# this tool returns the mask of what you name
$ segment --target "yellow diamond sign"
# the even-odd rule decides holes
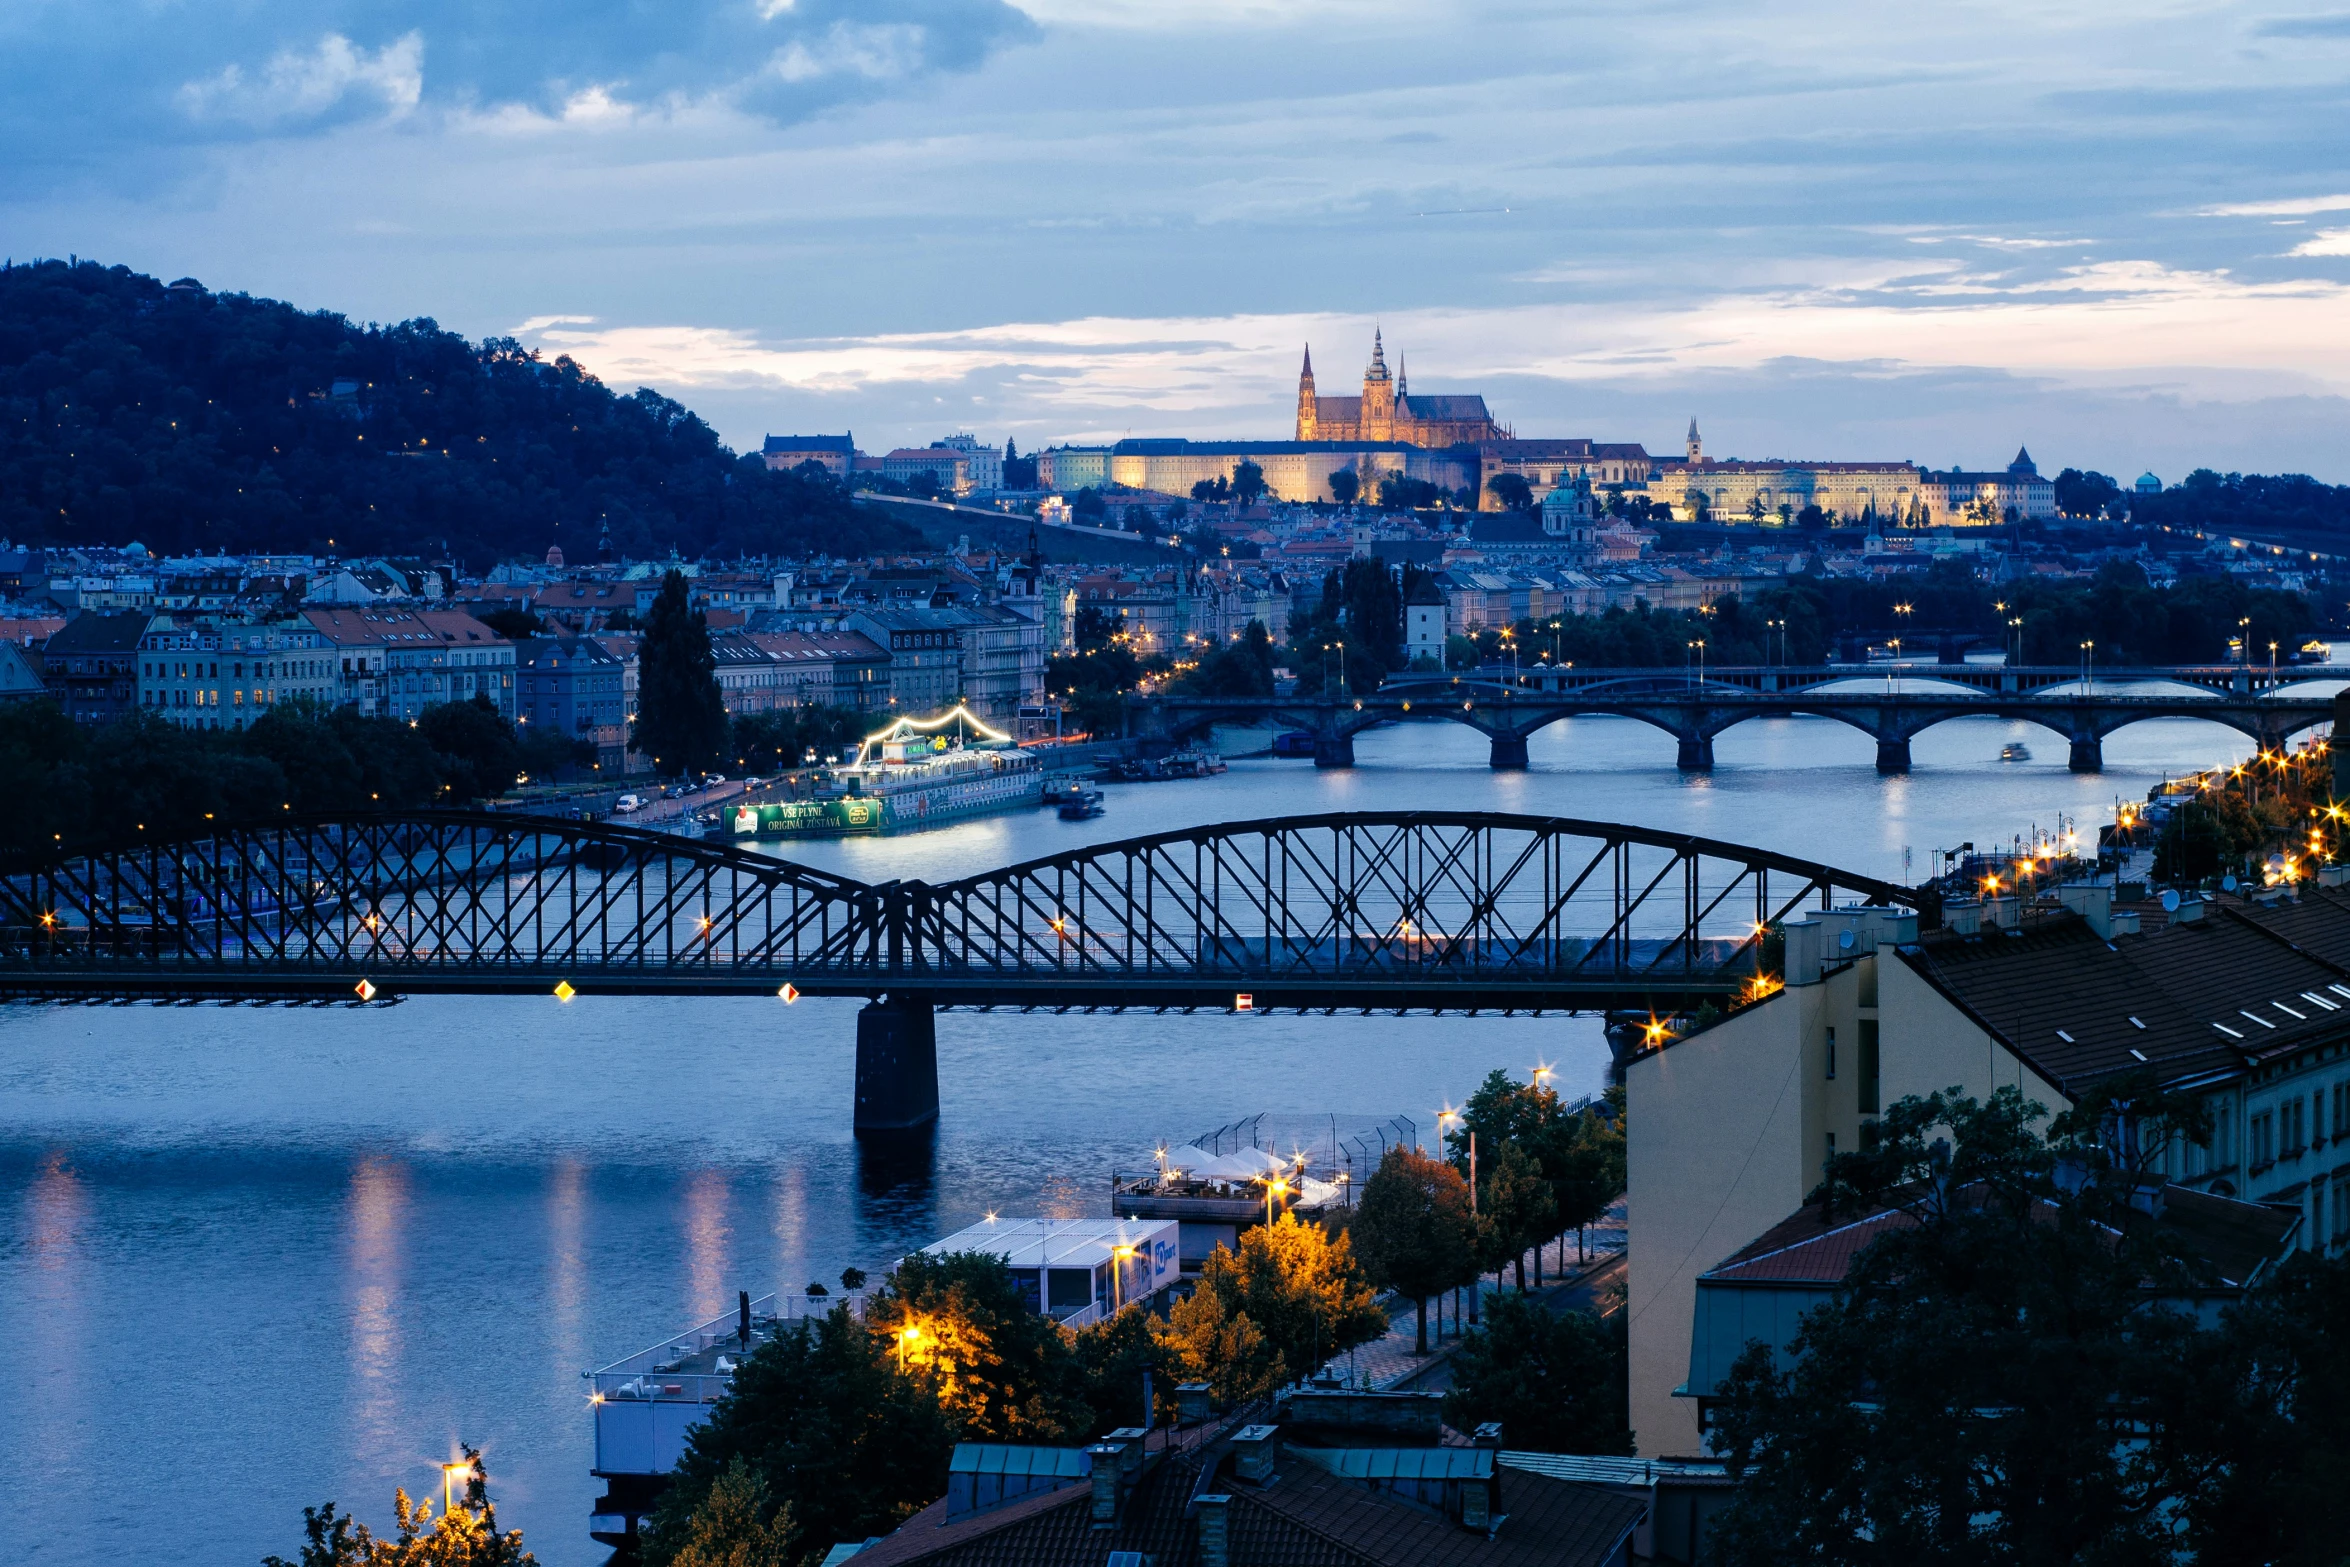
[[[567,981],[559,981],[553,992],[558,1000],[567,1002],[575,996],[577,992]]]

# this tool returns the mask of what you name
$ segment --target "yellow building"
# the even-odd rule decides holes
[[[2113,912],[2109,887],[2066,887],[2038,910],[1959,907],[1945,929],[1919,937],[1913,914],[1876,908],[1823,911],[1786,927],[1785,989],[1702,1030],[1635,1055],[1627,1065],[1631,1414],[1638,1451],[1649,1456],[1700,1451],[1699,1399],[1708,1389],[1690,1389],[1696,1280],[1801,1207],[1834,1152],[1860,1147],[1881,1110],[1900,1098],[1954,1087],[1978,1100],[2007,1085],[2056,1113],[2090,1082],[2148,1068],[2166,1085],[2205,1093],[2215,1129],[2208,1148],[2179,1143],[2162,1149],[2158,1174],[2195,1190],[2300,1208],[2299,1245],[2337,1249],[2350,1239],[2350,915],[2350,897],[2328,888],[2265,906],[2233,900],[2185,904],[2159,929],[2139,934],[2135,916]]]

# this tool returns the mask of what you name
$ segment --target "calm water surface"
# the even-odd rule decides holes
[[[1150,1148],[1262,1110],[1279,1138],[1317,1142],[1460,1099],[1490,1067],[1556,1062],[1571,1092],[1601,1086],[1607,1052],[1590,1020],[940,1016],[943,1121],[928,1159],[866,1160],[848,1132],[855,1002],[426,998],[370,1011],[0,1007],[0,1344],[12,1397],[0,1431],[0,1473],[12,1475],[5,1558],[53,1565],[175,1560],[247,1564],[297,1546],[301,1506],[329,1499],[386,1524],[394,1485],[425,1492],[460,1439],[485,1449],[503,1514],[550,1567],[601,1560],[584,1527],[594,1490],[580,1372],[763,1291],[870,1269],[990,1211],[1104,1214],[1107,1171]],[[1744,724],[1721,737],[1711,777],[1679,776],[1669,739],[1632,722],[1588,719],[1541,732],[1529,773],[1491,774],[1482,738],[1454,726],[1414,726],[1364,735],[1350,774],[1266,761],[1237,763],[1222,779],[1110,788],[1107,817],[1077,825],[1037,812],[897,839],[793,846],[798,858],[861,878],[954,876],[1072,846],[1200,823],[1342,809],[1499,809],[1631,822],[1770,847],[1875,876],[1925,875],[1934,849],[2077,818],[2086,832],[2165,773],[2242,756],[2248,743],[2215,725],[2140,724],[2108,740],[2104,776],[2069,775],[2062,740],[2027,726],[1961,720],[1920,736],[1910,777],[1879,779],[1868,738],[1826,720]],[[2034,748],[2031,764],[1995,760],[2011,739]]]

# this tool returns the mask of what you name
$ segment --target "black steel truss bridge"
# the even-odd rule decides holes
[[[0,994],[17,998],[319,1000],[448,994],[860,996],[874,1002],[860,1020],[859,1124],[913,1124],[936,1114],[933,1008],[1445,1011],[1684,1010],[1733,996],[1763,973],[1763,932],[1803,908],[1855,902],[1908,906],[1935,920],[1926,894],[1781,854],[1674,833],[1571,819],[1468,812],[1355,813],[1210,825],[1091,846],[950,881],[864,884],[745,847],[608,825],[467,812],[429,812],[232,827],[185,841],[133,844],[32,864],[0,876]],[[869,1043],[877,1075],[929,1077],[928,1112],[866,1105]]]

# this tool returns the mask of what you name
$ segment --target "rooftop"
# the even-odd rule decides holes
[[[2350,1036],[2350,897],[2335,889],[2305,888],[2298,899],[2267,907],[2228,898],[2209,901],[2201,918],[2106,941],[2080,918],[2061,917],[1973,936],[1939,933],[1899,951],[1901,960],[2060,1088],[2151,1064],[2167,1082],[2234,1069],[2334,1036]]]

